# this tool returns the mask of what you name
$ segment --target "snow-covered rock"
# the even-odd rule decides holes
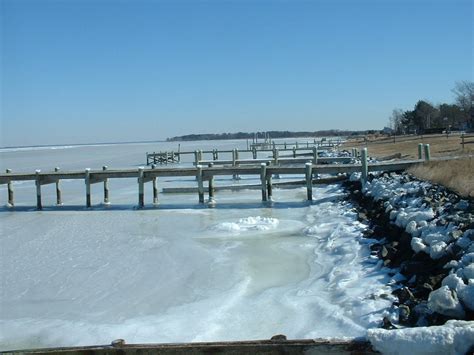
[[[461,319],[465,318],[465,312],[458,298],[455,290],[451,290],[448,286],[443,286],[438,289],[431,292],[428,299],[428,305],[430,309],[440,314]]]
[[[474,322],[451,320],[442,326],[421,327],[391,330],[379,329],[370,329],[367,334],[368,338],[376,350],[388,355],[397,355],[416,354],[420,355],[427,354],[441,354],[445,355],[452,354],[461,355],[466,354],[474,348]]]

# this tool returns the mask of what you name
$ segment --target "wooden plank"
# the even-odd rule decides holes
[[[286,340],[286,337],[282,336],[267,340],[240,341],[218,342],[147,344],[125,344],[125,341],[121,339],[116,340],[110,345],[99,345],[75,347],[49,348],[22,350],[11,351],[5,352],[11,354],[18,354],[22,353],[29,354],[81,355],[110,355],[114,354],[133,355],[151,355],[160,354],[164,355],[191,354],[197,355],[208,354],[222,354],[226,355],[249,354],[263,354],[267,355],[286,354],[337,354],[341,355],[358,354],[379,354],[371,346],[369,341],[357,339],[352,340],[318,339]]]

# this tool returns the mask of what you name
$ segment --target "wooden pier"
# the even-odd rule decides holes
[[[157,164],[164,164],[180,162],[183,155],[193,155],[195,164],[199,161],[204,160],[205,155],[208,155],[209,160],[217,161],[223,154],[238,160],[240,155],[244,153],[251,153],[252,159],[255,160],[262,156],[262,153],[266,155],[272,155],[273,159],[280,156],[282,152],[291,152],[291,154],[281,156],[284,157],[292,157],[294,158],[304,156],[317,156],[319,151],[327,150],[336,146],[321,146],[315,145],[286,147],[278,148],[284,144],[275,144],[274,147],[257,149],[254,145],[250,149],[238,150],[240,149],[222,150],[215,149],[209,150],[181,151],[159,152],[146,153],[146,165]]]
[[[214,176],[229,176],[233,177],[245,175],[252,175],[258,177],[260,181],[261,197],[262,201],[272,200],[273,190],[272,177],[284,175],[301,175],[306,182],[307,194],[307,199],[312,200],[313,177],[317,174],[350,174],[354,172],[360,172],[362,182],[367,181],[368,173],[374,171],[400,171],[417,164],[421,164],[430,160],[429,151],[429,145],[425,145],[425,158],[415,160],[372,163],[368,163],[366,147],[361,152],[362,161],[358,164],[315,164],[310,159],[306,163],[298,165],[271,165],[267,162],[263,162],[258,165],[215,166],[211,163],[207,166],[199,164],[195,167],[179,168],[158,168],[154,165],[150,168],[141,167],[137,169],[109,169],[105,166],[101,169],[95,170],[87,169],[80,171],[63,171],[57,168],[50,172],[42,172],[38,169],[33,173],[16,173],[8,169],[5,174],[0,174],[0,184],[8,184],[7,190],[8,206],[14,207],[14,181],[34,181],[36,186],[36,209],[42,209],[42,186],[49,184],[56,184],[57,205],[63,205],[63,198],[60,181],[75,179],[83,180],[85,185],[85,207],[92,207],[91,198],[91,184],[102,183],[104,188],[104,204],[110,204],[108,179],[135,178],[138,184],[138,207],[142,209],[145,205],[145,183],[152,182],[153,205],[158,203],[158,192],[157,179],[163,177],[195,177],[197,182],[198,200],[200,204],[205,202],[204,193],[205,195],[204,183],[208,183],[207,190],[209,197],[208,202],[214,203],[215,193]],[[433,159],[434,160],[450,160],[456,158],[449,157]]]

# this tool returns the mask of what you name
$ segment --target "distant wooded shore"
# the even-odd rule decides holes
[[[257,137],[258,139],[268,137],[273,139],[278,138],[291,138],[314,137],[344,136],[362,135],[375,133],[380,131],[375,130],[363,131],[341,130],[322,130],[320,131],[299,131],[295,132],[289,131],[277,131],[255,132],[248,133],[244,132],[231,133],[209,134],[192,134],[173,137],[165,139],[168,141],[185,141],[208,140],[217,140],[240,139],[253,139]]]

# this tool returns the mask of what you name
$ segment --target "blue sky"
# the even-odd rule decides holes
[[[239,131],[349,129],[382,129],[394,108],[410,109],[421,98],[436,103],[453,101],[452,89],[456,81],[473,79],[473,6],[471,0],[272,1],[268,0],[214,1],[153,1],[69,0],[58,1],[1,0],[1,146],[151,140],[189,133],[214,133]]]

